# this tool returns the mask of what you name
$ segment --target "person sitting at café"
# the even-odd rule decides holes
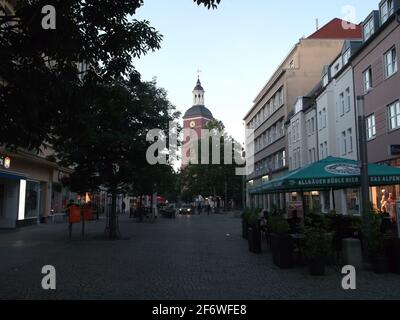
[[[297,210],[296,209],[292,211],[292,218],[288,219],[288,221],[290,228],[292,234],[297,234],[300,232],[300,228],[301,220],[298,216]]]

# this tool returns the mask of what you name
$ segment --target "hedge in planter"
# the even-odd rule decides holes
[[[312,222],[307,224],[304,229],[305,238],[304,247],[304,254],[306,258],[310,274],[316,276],[321,276],[325,274],[325,268],[328,257],[330,253],[332,238],[331,234],[328,234],[325,228],[325,223],[322,219],[317,222]]]
[[[259,210],[254,210],[248,217],[247,224],[248,222],[248,239],[249,251],[253,253],[261,253],[261,238],[260,221]]]
[[[374,272],[380,274],[384,273],[388,273],[388,259],[386,255],[385,248],[385,236],[381,230],[382,224],[382,220],[381,216],[376,213],[372,208],[369,213],[369,218],[370,224],[369,233],[365,232],[366,236],[367,244],[368,251],[372,266]]]
[[[294,243],[289,233],[290,227],[287,221],[281,216],[271,216],[268,222],[271,234],[271,243],[273,259],[274,264],[278,266],[283,269],[292,268],[294,264],[293,254],[294,248]]]
[[[251,209],[247,208],[243,211],[243,212],[241,216],[242,220],[242,238],[244,239],[248,239],[248,219],[252,212]]]

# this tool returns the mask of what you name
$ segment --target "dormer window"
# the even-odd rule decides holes
[[[346,65],[349,61],[351,54],[351,50],[349,49],[344,53],[343,58],[343,65]]]
[[[375,31],[374,24],[374,20],[375,19],[371,18],[365,23],[364,28],[364,41],[368,40],[371,37]]]
[[[382,4],[380,8],[381,24],[384,24],[394,12],[394,7],[393,0],[387,0]]]

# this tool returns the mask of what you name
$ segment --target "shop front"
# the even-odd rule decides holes
[[[57,165],[38,156],[23,152],[12,154],[0,154],[0,228],[13,228],[30,225],[34,225],[40,222],[42,218],[49,216],[53,202],[58,196],[52,190],[54,180],[53,177],[58,170]],[[59,206],[61,210],[62,201]]]
[[[396,213],[397,211],[396,206],[396,202],[400,200],[400,183],[394,185],[384,185],[373,187],[371,189],[371,198],[374,208],[380,212],[389,214],[393,218],[391,219],[396,219]],[[390,160],[382,163],[396,168],[400,168],[400,158]]]
[[[16,223],[18,216],[23,214],[25,210],[25,200],[24,193],[25,189],[26,177],[22,175],[17,173],[7,172],[0,169],[0,228],[5,229],[11,229],[16,227]]]
[[[290,172],[286,175],[278,179],[272,180],[251,190],[250,194],[255,195],[286,193],[292,192],[292,195],[301,195],[293,200],[298,201],[302,199],[304,210],[310,212],[320,208],[320,212],[324,212],[328,208],[334,209],[339,208],[344,208],[345,210],[337,211],[343,214],[358,214],[360,207],[360,198],[359,194],[360,180],[360,169],[357,161],[339,158],[329,157],[301,169]],[[398,190],[400,183],[400,168],[389,166],[386,164],[369,164],[368,167],[371,190],[375,190],[375,206],[383,208],[396,220],[396,201],[400,200]],[[338,193],[344,196],[340,197],[342,203],[338,203],[337,198]],[[377,201],[381,198],[381,202]]]

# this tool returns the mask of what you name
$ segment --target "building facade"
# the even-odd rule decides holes
[[[385,0],[380,2],[379,9],[372,12],[363,22],[364,38],[363,47],[352,60],[352,65],[354,72],[355,93],[356,97],[362,97],[366,119],[368,146],[368,161],[375,163],[385,163],[393,166],[400,167],[400,154],[399,150],[400,140],[400,80],[399,63],[400,41],[400,18],[399,14],[400,0]],[[394,198],[400,199],[400,186],[384,186],[371,188],[371,198],[376,208],[380,209],[382,200],[387,199],[390,195]]]
[[[325,26],[307,38],[300,39],[258,95],[254,101],[254,105],[244,118],[246,129],[254,130],[254,135],[246,136],[246,150],[254,150],[254,154],[247,152],[248,164],[247,190],[264,182],[278,177],[287,172],[289,168],[288,153],[288,137],[285,125],[298,97],[307,95],[321,78],[321,69],[335,58],[343,47],[344,40],[349,39],[359,38],[361,33],[361,26],[355,25],[351,28],[342,28],[346,22],[339,19],[334,19]],[[277,195],[270,196],[262,195],[247,197],[248,201],[247,205],[263,208],[271,208],[272,203],[284,208],[286,201],[285,197]]]

